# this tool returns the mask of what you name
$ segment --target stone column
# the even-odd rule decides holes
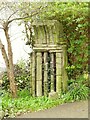
[[[67,65],[67,56],[66,49],[66,45],[63,46],[63,51],[62,56],[63,56],[62,69],[63,67],[62,72],[62,79],[63,77],[62,82],[63,83],[62,86],[64,88],[62,88],[64,92],[67,90],[67,80],[68,78],[66,69],[65,69]]]
[[[48,92],[48,86],[47,83],[48,85],[47,79],[48,81],[48,77],[47,73],[48,67],[47,56],[47,52],[44,52],[44,95],[47,96]]]
[[[30,55],[30,93],[32,96],[32,52]]]
[[[54,55],[55,54],[51,53],[51,91],[54,91]]]
[[[32,66],[31,64],[32,70],[32,96],[35,96],[35,66],[36,68],[35,64],[36,66],[35,59],[36,56],[34,51],[32,54]]]
[[[37,82],[36,80],[36,86],[37,84],[36,90],[37,96],[42,96],[42,53],[41,52],[37,52],[37,61],[36,74],[37,72],[36,78]]]
[[[62,65],[61,54],[62,53],[57,52],[56,55],[56,92],[59,93],[61,92],[62,78],[62,70],[61,65],[62,67],[61,63]]]

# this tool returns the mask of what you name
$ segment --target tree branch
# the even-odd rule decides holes
[[[4,46],[1,41],[1,38],[0,41],[0,47],[3,58],[5,62],[7,69],[9,66],[9,62],[7,54]]]
[[[29,18],[36,15],[41,12],[43,12],[40,10],[44,8],[48,6],[41,7],[43,6],[41,6],[35,10],[31,11],[31,15],[30,15],[23,17],[15,18],[9,21],[8,20],[8,24],[12,22],[13,21],[17,20],[21,20]]]
[[[23,17],[15,18],[7,22],[10,23],[13,21],[17,20],[21,20],[32,17],[33,16],[38,14],[38,12],[37,12],[32,15]]]
[[[8,20],[16,13],[17,13],[18,10],[17,10],[11,14],[8,18]]]

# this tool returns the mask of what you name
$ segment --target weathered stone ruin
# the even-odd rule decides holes
[[[64,40],[63,35],[63,28],[62,24],[55,20],[49,20],[40,22],[37,21],[32,23],[34,31],[34,35],[33,39],[34,43],[33,51],[31,54],[31,74],[31,79],[30,83],[31,87],[30,88],[30,92],[32,95],[33,96],[43,96],[41,95],[49,96],[52,92],[53,91],[59,94],[62,92],[60,91],[65,91],[67,88],[67,74],[65,68],[67,64],[66,43],[62,41]]]

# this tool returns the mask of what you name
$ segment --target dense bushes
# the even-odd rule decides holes
[[[29,66],[25,66],[25,65],[24,61],[20,61],[15,65],[14,66],[14,71],[16,84],[19,90],[22,89],[28,89],[29,91],[30,85],[30,71]],[[7,72],[5,72],[2,78],[2,82],[3,80],[2,85],[2,89],[9,90],[9,82],[7,74]]]

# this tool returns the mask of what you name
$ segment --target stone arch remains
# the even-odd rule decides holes
[[[31,53],[31,57],[30,62],[31,60],[30,67],[31,71],[30,92],[32,96],[40,96],[44,95],[47,96],[53,91],[58,94],[59,94],[67,89],[67,74],[65,68],[67,65],[67,58],[66,49],[66,45],[64,41],[63,35],[63,27],[61,23],[56,20],[48,20],[44,21],[34,21],[32,24],[34,30],[34,34],[33,39],[34,43],[33,52]]]

